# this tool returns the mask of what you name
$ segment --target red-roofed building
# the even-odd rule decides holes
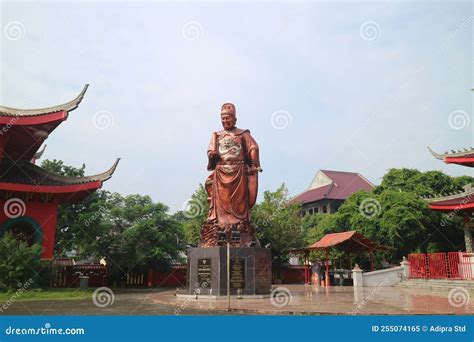
[[[335,213],[344,201],[352,194],[360,190],[373,191],[374,185],[364,177],[358,173],[326,170],[319,170],[316,174],[309,187],[306,191],[293,198],[291,202],[302,204],[302,215],[320,213]]]

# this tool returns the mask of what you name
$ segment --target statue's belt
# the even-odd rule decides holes
[[[243,164],[246,162],[244,161],[221,161],[216,165],[236,165]]]

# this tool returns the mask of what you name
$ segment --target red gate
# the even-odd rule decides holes
[[[428,272],[429,278],[438,279],[443,279],[448,278],[446,255],[445,253],[429,253],[428,255],[427,253],[428,263]]]
[[[446,253],[433,253],[421,254],[423,253],[411,254],[407,257],[410,264],[410,278],[441,279],[474,279],[474,274],[472,268],[472,264],[474,261],[474,254],[463,252],[450,252]]]
[[[410,272],[409,277],[412,278],[426,278],[427,276],[427,268],[426,263],[427,265],[426,255],[424,254],[409,254],[408,256],[408,260],[410,263]]]

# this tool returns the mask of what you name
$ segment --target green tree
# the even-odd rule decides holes
[[[169,208],[161,203],[154,203],[149,196],[135,195],[123,196],[116,193],[110,195],[106,206],[107,210],[101,218],[102,222],[99,226],[103,229],[90,245],[89,253],[106,258],[110,264],[112,277],[116,280],[121,281],[127,273],[134,272],[141,273],[152,267],[156,269],[166,269],[173,261],[180,262],[181,253],[185,249],[184,236],[184,231],[181,223],[168,214]]]
[[[87,254],[90,244],[100,232],[102,230],[100,216],[105,212],[106,208],[107,199],[109,195],[108,191],[98,190],[79,203],[64,203],[59,206],[57,221],[57,229],[55,251],[56,257],[65,256],[65,253],[75,250],[81,255]],[[62,160],[43,160],[41,167],[56,174],[68,177],[83,177],[86,169],[84,164],[79,168],[65,165]]]
[[[452,192],[473,181],[472,177],[465,176],[459,177],[451,177],[438,171],[421,172],[413,169],[390,169],[383,178],[381,185],[375,188],[373,192],[360,191],[353,194],[347,199],[335,214],[322,215],[322,218],[303,218],[303,225],[307,225],[306,243],[313,243],[328,233],[356,230],[370,239],[388,247],[388,251],[378,254],[393,263],[398,263],[407,254],[415,252],[456,251],[464,248],[463,235],[463,229],[461,218],[456,217],[448,219],[447,215],[430,210],[426,202],[421,199],[422,195]],[[368,258],[364,256],[356,261],[367,267],[368,263]]]
[[[202,224],[206,221],[209,209],[209,205],[207,192],[201,183],[198,188],[187,203],[186,209],[179,214],[184,222],[184,227],[186,239],[187,243],[193,245],[197,245],[199,241],[200,235],[200,231]]]
[[[288,249],[295,248],[304,246],[304,231],[302,228],[300,214],[300,205],[291,203],[288,196],[288,191],[284,184],[274,192],[268,191],[264,191],[264,200],[260,203],[254,206],[251,212],[252,221],[257,229],[257,236],[262,246],[269,245],[272,253],[274,270],[277,270],[279,265],[288,261],[289,253]]]
[[[100,190],[92,194],[80,203],[61,205],[58,214],[58,226],[56,250],[56,255],[61,255],[73,249],[77,251],[80,257],[98,259],[104,257],[109,263],[113,280],[119,281],[123,279],[126,274],[132,272],[143,273],[150,267],[162,269],[167,268],[173,261],[181,261],[181,252],[185,249],[183,222],[168,214],[169,208],[163,204],[153,202],[149,196],[135,195],[123,196],[119,194]],[[45,160],[41,166],[60,175],[75,177],[84,175],[85,168],[84,164],[80,169],[64,165],[62,161],[52,160]]]
[[[0,290],[17,288],[19,284],[23,284],[31,278],[34,278],[40,268],[40,262],[41,246],[36,244],[29,246],[25,241],[17,240],[9,231],[0,238]]]

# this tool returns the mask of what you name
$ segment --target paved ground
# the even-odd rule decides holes
[[[187,315],[212,315],[213,311],[194,309],[190,307],[179,310],[172,306],[159,304],[149,300],[152,294],[158,295],[159,291],[149,291],[145,290],[134,293],[123,293],[115,291],[114,300],[112,304],[104,307],[98,307],[93,303],[92,299],[51,300],[27,301],[14,301],[6,310],[0,311],[0,315],[102,315],[174,315],[178,314]],[[3,303],[0,303],[1,310]]]
[[[114,303],[101,309],[93,304],[92,299],[46,301],[16,301],[0,314],[7,315],[186,315],[293,314],[383,314],[466,314],[470,315],[474,314],[474,293],[462,291],[448,297],[448,291],[436,292],[429,290],[410,289],[389,287],[383,288],[365,288],[356,291],[351,287],[332,287],[328,289],[324,288],[300,285],[284,285],[290,291],[288,297],[281,292],[282,296],[275,300],[269,298],[261,299],[243,299],[231,298],[231,311],[227,313],[227,299],[214,299],[176,298],[173,290],[143,291],[134,293],[115,291]]]
[[[378,314],[382,315],[409,314],[474,314],[474,293],[464,290],[459,290],[449,296],[449,291],[434,292],[433,290],[421,289],[411,289],[390,287],[363,288],[356,290],[352,287],[332,287],[328,288],[312,286],[296,285],[283,285],[289,290],[290,296],[281,295],[280,300],[264,299],[242,299],[232,298],[231,303],[231,309],[235,312],[252,312],[258,314],[339,314],[343,315],[358,314]],[[150,299],[157,303],[181,307],[211,310],[225,310],[227,306],[227,299],[186,299],[176,298],[171,290],[153,294]]]

